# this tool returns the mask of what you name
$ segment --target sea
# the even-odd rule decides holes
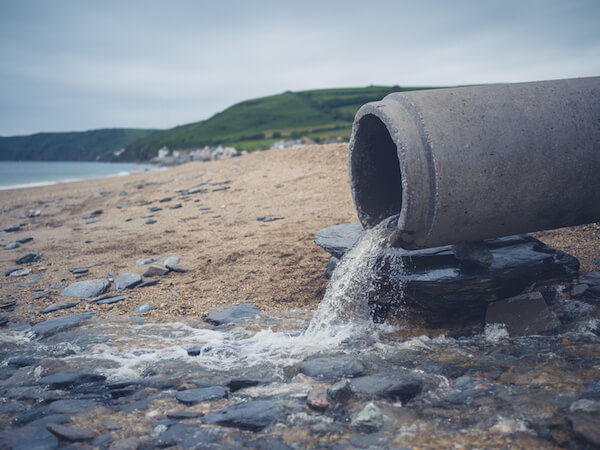
[[[0,161],[0,190],[48,185],[67,182],[116,176],[122,176],[137,173],[158,170],[158,167],[148,164],[94,162],[36,161]]]

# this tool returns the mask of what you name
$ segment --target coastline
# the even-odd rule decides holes
[[[347,178],[347,144],[256,152],[233,159],[189,163],[166,170],[35,187],[0,190],[0,226],[24,223],[20,231],[0,234],[1,247],[24,237],[34,237],[32,241],[12,250],[0,249],[0,266],[4,271],[16,267],[30,268],[32,273],[22,277],[4,277],[1,290],[4,302],[17,301],[11,321],[36,322],[59,316],[92,311],[99,315],[131,315],[135,308],[148,301],[155,309],[151,316],[158,321],[184,317],[198,320],[210,309],[240,303],[251,303],[265,310],[315,309],[322,297],[327,283],[324,273],[330,256],[313,242],[315,233],[323,227],[357,221]],[[153,277],[159,280],[155,286],[126,290],[127,300],[110,305],[96,305],[84,300],[71,309],[41,314],[46,307],[65,298],[55,286],[65,286],[76,281],[114,277],[127,272],[143,275],[149,266],[136,264],[137,260],[155,258],[159,261],[177,255],[185,272]],[[593,260],[600,255],[600,226],[593,224],[532,234],[547,244],[576,256],[581,261],[581,275],[595,269]],[[14,261],[28,252],[41,252],[39,262],[17,266]],[[71,273],[69,268],[88,268],[83,276]],[[32,209],[41,211],[39,217],[29,218],[25,214]],[[98,210],[103,210],[97,217],[83,219]],[[282,218],[265,222],[260,217]]]

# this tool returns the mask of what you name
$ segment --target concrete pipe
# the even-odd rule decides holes
[[[350,143],[349,168],[352,195],[360,221],[367,229],[389,216],[400,213],[395,240],[398,245],[408,249],[425,248],[600,221],[600,77],[394,93],[377,102],[366,103],[356,114]]]

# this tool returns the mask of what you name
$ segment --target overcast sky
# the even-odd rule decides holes
[[[6,136],[44,131],[64,131],[116,127],[166,128],[207,118],[230,105],[246,99],[293,90],[371,85],[446,85],[537,80],[600,75],[600,0],[571,0],[545,1],[510,0],[318,1],[215,1],[39,0],[0,0],[0,135]]]

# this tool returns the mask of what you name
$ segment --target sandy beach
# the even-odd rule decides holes
[[[161,171],[33,188],[0,191],[1,228],[17,223],[24,224],[18,232],[0,233],[1,246],[30,235],[34,240],[12,250],[0,250],[1,267],[4,271],[14,267],[16,258],[33,251],[41,252],[41,261],[25,265],[33,273],[23,277],[4,277],[0,292],[4,301],[16,300],[17,304],[10,321],[38,322],[53,317],[91,310],[99,314],[130,314],[136,306],[149,301],[156,309],[152,314],[158,319],[184,316],[201,318],[210,308],[247,302],[265,309],[314,309],[321,299],[327,282],[324,274],[329,255],[313,242],[314,234],[323,227],[357,220],[349,189],[347,170],[347,146],[342,144],[258,152],[227,160],[191,163]],[[85,300],[72,309],[41,315],[43,309],[61,299],[60,289],[50,289],[51,285],[66,285],[79,280],[115,277],[115,273],[144,273],[148,266],[135,265],[140,258],[164,258],[177,255],[186,273],[168,273],[154,286],[126,291],[131,299],[112,305],[91,305]],[[594,259],[600,256],[600,225],[592,224],[533,234],[545,243],[576,256],[581,262],[581,275],[594,269]],[[90,271],[80,279],[68,270],[75,267],[87,267]],[[175,190],[195,188],[207,189],[181,197]],[[36,284],[22,286],[37,272],[43,276]],[[28,218],[24,215],[31,209],[41,209],[40,217]],[[97,210],[103,210],[92,223],[83,217]],[[259,217],[276,218],[269,222],[258,221]],[[34,300],[37,295],[50,291],[47,296]],[[162,210],[150,212],[154,206]],[[157,221],[148,225],[148,218]]]

